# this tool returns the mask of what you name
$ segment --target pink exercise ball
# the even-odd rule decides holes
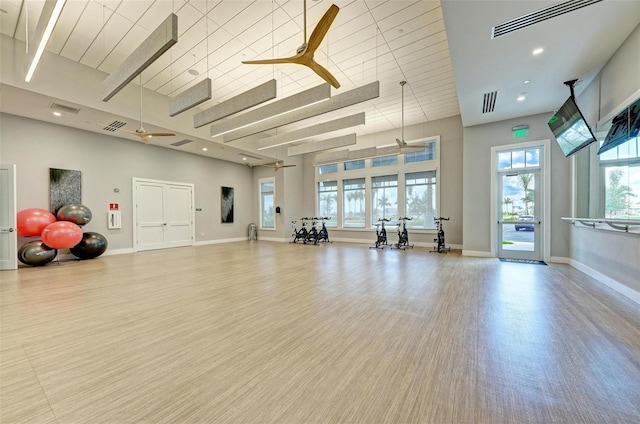
[[[45,228],[52,223],[56,222],[56,217],[50,212],[46,210],[37,208],[23,209],[17,215],[17,230],[18,234],[24,237],[39,236]]]
[[[82,240],[83,235],[82,230],[78,225],[68,221],[59,221],[49,224],[42,232],[42,241],[48,246],[55,249],[61,249],[74,247],[76,245]]]

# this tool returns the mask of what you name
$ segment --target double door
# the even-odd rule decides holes
[[[135,219],[134,250],[139,251],[177,247],[190,246],[194,244],[194,190],[193,185],[149,180],[134,179],[134,215]]]

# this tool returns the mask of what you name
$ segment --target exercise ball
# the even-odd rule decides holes
[[[77,257],[81,259],[92,259],[98,257],[106,251],[108,244],[106,238],[101,234],[94,232],[84,232],[81,241],[75,246],[70,248],[70,252]]]
[[[57,213],[57,219],[60,221],[68,221],[76,224],[80,226],[84,225],[90,222],[92,218],[92,213],[89,208],[83,205],[79,204],[69,204],[60,208]]]
[[[44,228],[48,225],[56,221],[55,216],[47,210],[35,208],[21,210],[17,214],[17,231],[19,235],[25,237],[36,236],[40,236]]]
[[[52,261],[57,255],[58,251],[49,247],[40,240],[28,242],[22,245],[18,251],[18,257],[19,261],[27,265],[38,266],[44,265]]]
[[[58,221],[48,225],[42,232],[42,240],[49,247],[57,249],[70,248],[78,244],[82,238],[82,231],[78,225],[68,221]]]

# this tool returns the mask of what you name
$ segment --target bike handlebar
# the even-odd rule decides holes
[[[384,218],[379,218],[378,221],[383,222],[389,222],[392,220]]]
[[[441,217],[437,218],[434,218],[434,222],[435,221],[443,220],[446,221],[450,220],[450,217],[444,218],[445,217]]]
[[[400,220],[411,220],[414,218],[412,217],[400,217],[396,219]]]

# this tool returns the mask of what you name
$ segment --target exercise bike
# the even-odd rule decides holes
[[[307,218],[313,221],[312,222],[310,229],[308,231],[304,240],[304,244],[312,244],[317,245],[318,243],[318,231],[316,227],[318,220],[319,219],[315,217],[313,218]]]
[[[371,246],[368,248],[379,248],[384,249],[384,247],[388,246],[387,241],[387,235],[385,227],[385,222],[389,222],[390,220],[385,218],[381,218],[377,220],[381,223],[376,225],[376,239],[375,246]]]
[[[304,242],[308,234],[308,231],[306,227],[307,222],[308,218],[304,217],[306,218],[301,218],[301,228],[298,230],[296,230],[296,222],[298,221],[291,221],[291,225],[294,233],[291,235],[295,238],[289,243],[293,243]]]
[[[451,248],[449,247],[445,247],[445,234],[443,229],[443,225],[442,221],[447,221],[451,219],[449,218],[440,217],[434,219],[438,229],[437,238],[434,239],[434,242],[437,242],[437,246],[434,246],[434,250],[429,251],[431,252],[444,253],[450,252]]]
[[[406,226],[406,220],[412,220],[412,218],[406,217],[398,217],[398,243],[394,245],[397,249],[401,249],[403,250],[407,248],[412,248],[415,246],[409,244],[409,239],[408,232]]]
[[[329,217],[319,217],[321,218],[317,218],[322,222],[322,226],[320,230],[318,231],[317,240],[318,243],[323,242],[332,243],[329,239],[329,237],[327,229],[325,225],[325,221],[332,219]]]

